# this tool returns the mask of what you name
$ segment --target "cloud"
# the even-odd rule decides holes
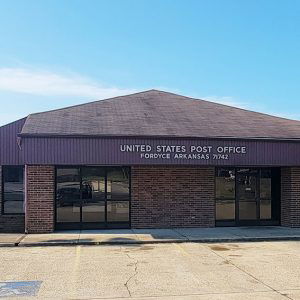
[[[46,96],[73,96],[94,98],[101,99],[122,95],[128,94],[136,92],[135,90],[104,86],[88,78],[72,74],[65,75],[52,72],[19,68],[0,68],[0,91],[4,91]]]

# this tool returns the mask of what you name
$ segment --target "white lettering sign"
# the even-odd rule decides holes
[[[198,145],[193,145],[189,146],[183,145],[158,145],[154,146],[147,144],[120,144],[120,151],[124,153],[137,153],[141,159],[157,159],[192,160],[225,160],[229,159],[231,155],[244,155],[248,152],[246,146],[226,146]]]

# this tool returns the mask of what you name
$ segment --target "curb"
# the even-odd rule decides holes
[[[44,247],[67,246],[102,246],[109,245],[113,246],[124,245],[135,245],[158,244],[183,243],[226,243],[259,242],[278,241],[276,242],[285,241],[300,241],[300,236],[289,236],[287,237],[264,237],[230,238],[214,238],[192,239],[175,239],[163,240],[141,241],[110,241],[88,242],[48,242],[26,243],[18,243],[4,244],[0,244],[0,248],[3,247]]]
[[[2,248],[6,247],[4,248],[11,247],[16,247],[19,245],[16,243],[0,243],[0,248],[4,247]]]

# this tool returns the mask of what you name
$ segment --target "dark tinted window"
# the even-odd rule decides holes
[[[107,218],[108,222],[129,222],[129,202],[127,201],[118,202],[114,201],[108,201],[107,204]]]
[[[267,169],[268,170],[263,170],[261,171],[260,186],[260,197],[263,199],[271,199],[271,170]]]
[[[129,200],[129,169],[127,168],[109,168],[107,172],[107,199],[112,200]]]
[[[234,169],[222,168],[218,168],[216,175],[216,220],[235,220],[235,173]]]
[[[82,170],[82,222],[105,222],[105,169],[100,167],[83,167]]]
[[[263,219],[271,219],[272,217],[272,200],[271,202],[272,194],[272,173],[270,169],[262,169],[261,171],[260,186],[260,199],[261,197],[260,206],[260,218]]]
[[[221,168],[223,169],[217,169],[216,180],[216,198],[219,199],[234,199],[235,197],[235,173],[234,169],[225,169]]]
[[[24,166],[4,166],[3,169],[3,210],[4,214],[20,214],[24,213]]]
[[[129,223],[129,211],[130,189],[129,184],[130,168],[126,167],[112,167],[90,166],[78,168],[59,167],[56,172],[57,192],[56,202],[57,211],[56,215],[58,224],[67,223],[68,226],[74,226],[70,223],[89,223],[88,226],[92,223],[97,223],[99,227],[106,223]]]
[[[80,170],[77,168],[58,168],[57,171],[57,222],[80,222],[80,208],[81,204],[80,193]]]

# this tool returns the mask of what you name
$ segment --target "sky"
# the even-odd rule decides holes
[[[300,120],[300,0],[103,0],[0,0],[0,126],[35,112],[39,112],[151,89],[159,89],[293,119]]]

